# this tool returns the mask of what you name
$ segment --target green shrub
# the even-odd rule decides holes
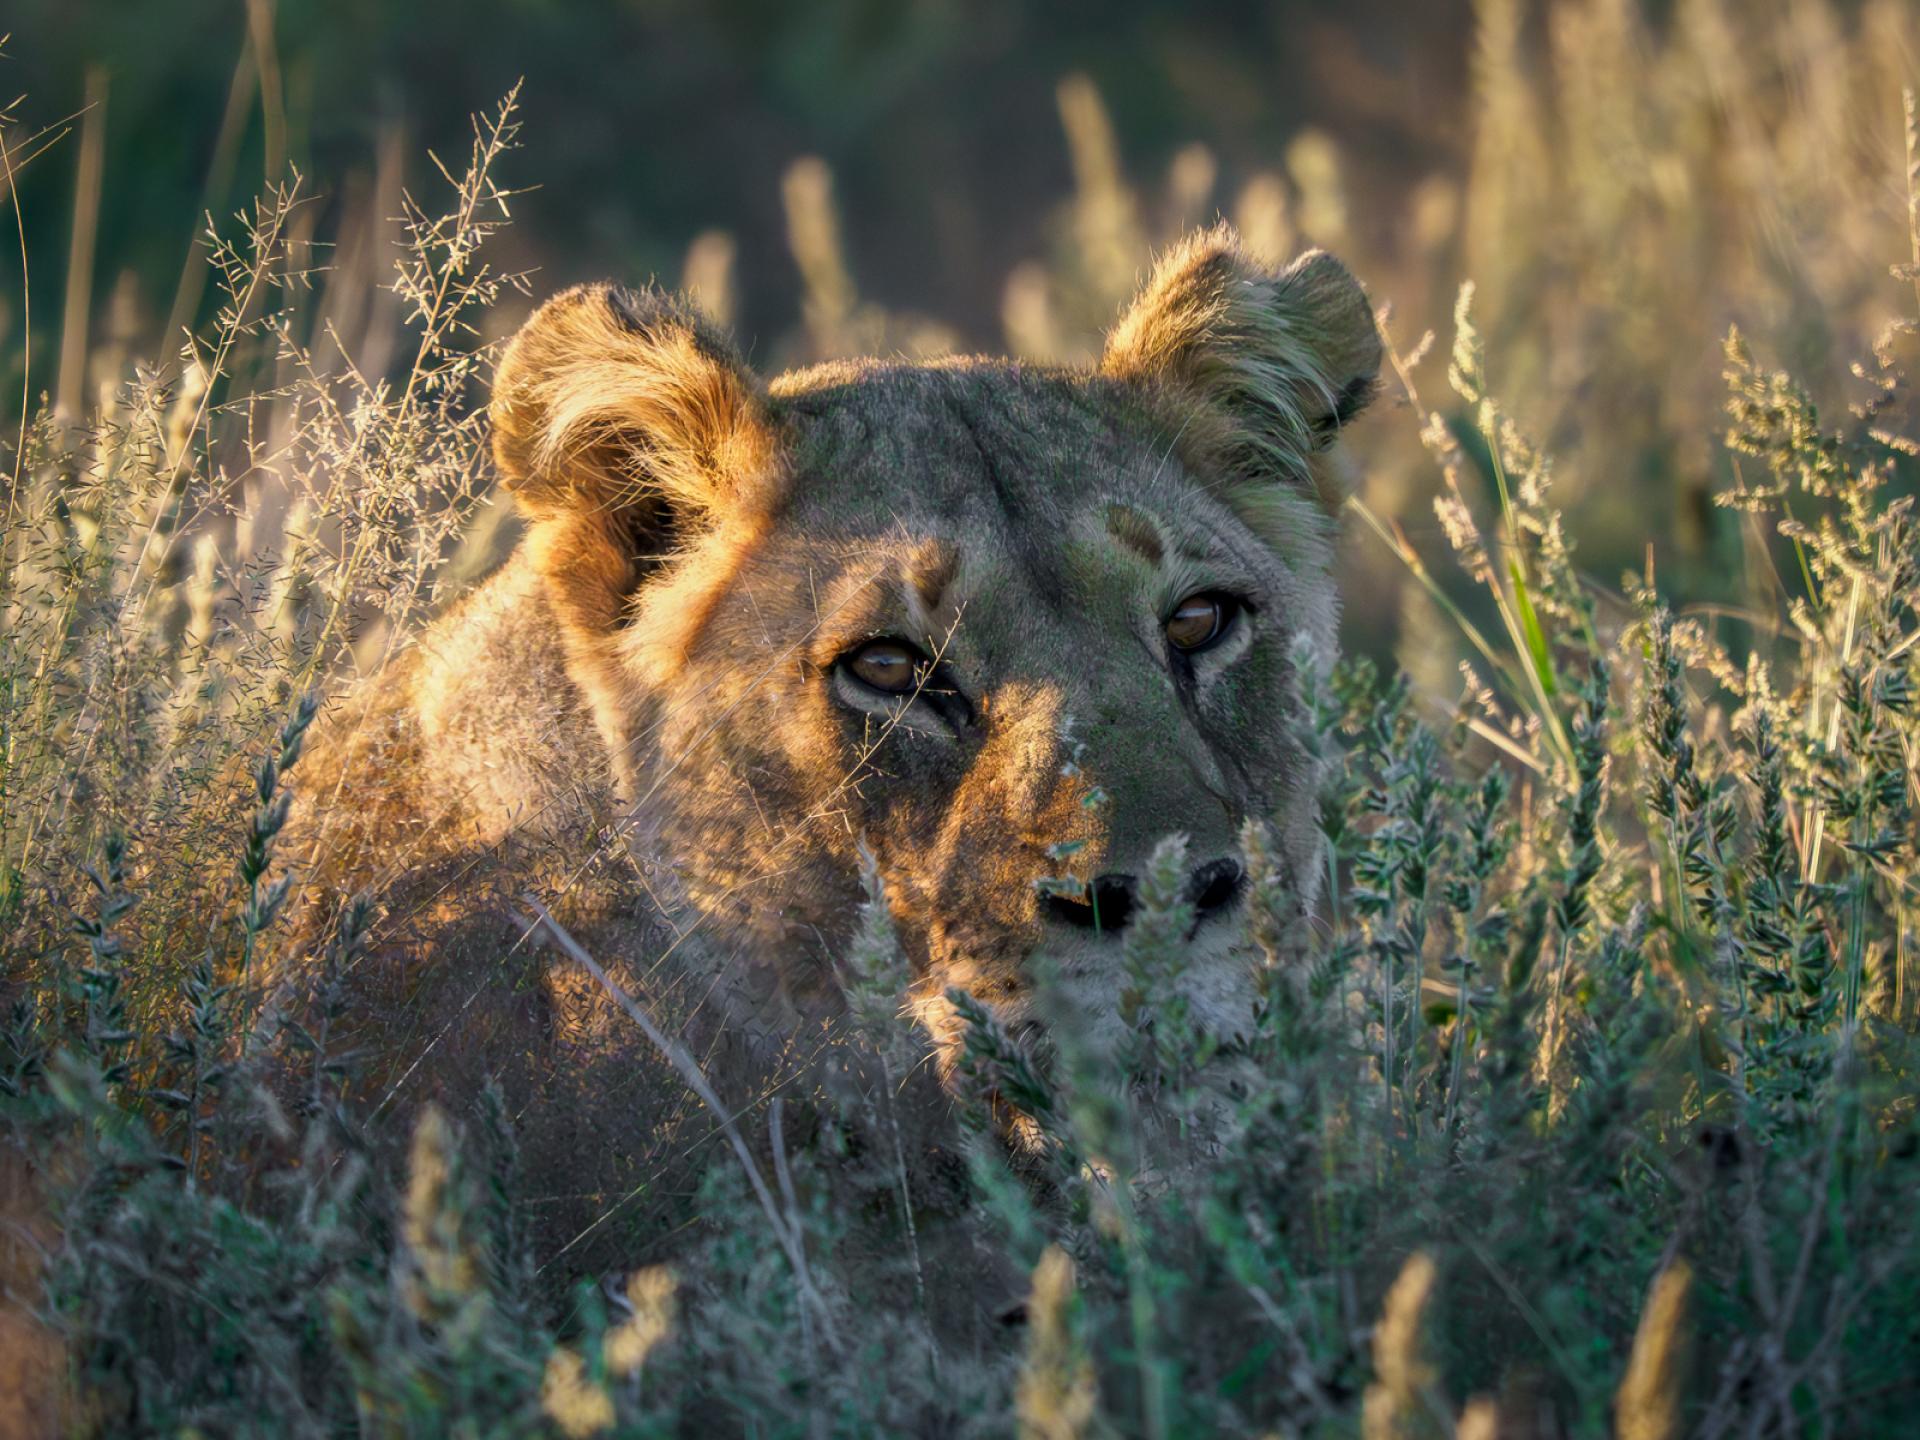
[[[0,1057],[0,1112],[52,1211],[39,1314],[68,1345],[76,1427],[118,1434],[1024,1433],[1034,1435],[1277,1433],[1897,1434],[1920,1372],[1919,1156],[1912,988],[1920,552],[1901,485],[1904,321],[1863,369],[1871,401],[1839,429],[1730,335],[1726,443],[1754,560],[1779,603],[1734,656],[1639,577],[1601,606],[1551,498],[1549,462],[1495,402],[1464,293],[1449,374],[1460,414],[1426,413],[1412,385],[1419,357],[1396,356],[1435,461],[1459,577],[1436,578],[1396,539],[1477,655],[1451,707],[1361,660],[1300,680],[1325,772],[1326,893],[1309,924],[1259,825],[1246,830],[1248,952],[1264,986],[1256,1032],[1225,1047],[1196,1034],[1171,992],[1186,935],[1177,840],[1155,856],[1125,948],[1125,1055],[1033,1054],[971,997],[959,1089],[970,1220],[929,1229],[892,1097],[921,1048],[895,1015],[903,971],[876,883],[847,973],[854,1013],[818,1093],[711,1110],[726,1139],[682,1158],[695,1224],[636,1236],[634,1274],[568,1276],[525,1198],[512,1123],[492,1090],[459,1116],[424,1106],[407,1131],[354,1097],[341,975],[367,940],[368,907],[350,905],[297,1003],[267,1002],[257,981],[287,891],[274,845],[317,682],[388,655],[510,532],[485,512],[480,424],[469,402],[488,353],[465,336],[508,281],[489,268],[512,101],[479,132],[444,218],[413,209],[398,281],[418,346],[400,382],[360,375],[300,336],[293,188],[271,194],[213,258],[229,304],[177,383],[141,371],[97,418],[41,417],[10,458],[0,710],[6,728],[0,902],[13,1004]],[[1024,1320],[962,1345],[933,1343],[930,1255],[956,1243],[986,1272],[1033,1276]],[[1484,589],[1498,639],[1475,628],[1455,580]],[[278,539],[248,488],[275,470]]]

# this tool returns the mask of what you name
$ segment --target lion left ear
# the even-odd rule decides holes
[[[1324,251],[1309,251],[1278,272],[1247,256],[1230,225],[1194,233],[1166,256],[1110,334],[1100,369],[1111,378],[1170,387],[1214,421],[1203,438],[1222,464],[1246,480],[1281,480],[1310,485],[1330,511],[1344,498],[1330,468],[1314,460],[1372,397],[1383,352],[1371,306],[1359,283],[1342,263]]]

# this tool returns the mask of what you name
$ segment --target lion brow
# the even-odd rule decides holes
[[[944,541],[935,540],[918,545],[905,559],[901,569],[903,580],[929,613],[937,612],[959,569],[959,554],[955,547]]]
[[[1114,503],[1107,506],[1105,514],[1106,528],[1114,539],[1146,560],[1148,564],[1157,567],[1164,562],[1165,548],[1157,526],[1150,517],[1129,505]]]

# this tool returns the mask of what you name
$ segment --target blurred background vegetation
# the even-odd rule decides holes
[[[548,1325],[521,1270],[443,1330],[415,1276],[462,1259],[481,1190],[438,1121],[418,1130],[405,1200],[311,1157],[355,1150],[341,1059],[313,1046],[312,1128],[284,1189],[258,1185],[251,1092],[223,1062],[292,873],[273,853],[310,688],[383,663],[507,548],[515,522],[490,493],[481,401],[493,349],[540,296],[588,276],[685,284],[767,370],[841,354],[969,348],[1084,361],[1158,245],[1220,214],[1276,261],[1324,244],[1367,280],[1395,347],[1382,404],[1350,434],[1361,469],[1341,574],[1351,647],[1401,661],[1412,689],[1344,681],[1314,705],[1321,741],[1349,756],[1323,817],[1338,905],[1304,1004],[1271,1006],[1275,1083],[1247,1106],[1263,1128],[1198,1190],[1138,1188],[1152,1249],[1108,1246],[1108,1211],[1075,1200],[1086,1322],[1056,1264],[1036,1292],[1034,1396],[1091,1417],[1093,1376],[1151,1375],[1137,1295],[1163,1307],[1170,1393],[1194,1414],[1351,1412],[1375,1435],[1421,1435],[1434,1397],[1416,1339],[1434,1268],[1412,1246],[1457,1257],[1443,1374],[1475,1388],[1520,1354],[1503,1408],[1579,1416],[1576,1432],[1623,1435],[1672,1433],[1634,1416],[1677,1406],[1676,1307],[1641,1299],[1697,1262],[1711,1434],[1815,1432],[1845,1405],[1903,1419],[1914,1372],[1913,1227],[1914,565],[1906,516],[1920,434],[1905,384],[1920,288],[1920,121],[1901,97],[1920,77],[1916,0],[1278,0],[1244,4],[633,3],[12,0],[0,73],[0,458],[9,486],[0,650],[0,975],[38,986],[0,1036],[0,1083],[29,1139],[77,1134],[87,1147],[51,1289],[98,1376],[139,1375],[152,1414],[241,1413],[286,1434],[283,1377],[305,1374],[316,1429],[368,1401],[459,1415],[512,1404],[529,1426],[607,1394],[580,1380],[601,1331],[597,1297]],[[683,1373],[748,1414],[792,1417],[814,1346],[743,1187],[628,1188],[618,1235],[603,1194],[528,1192],[544,1235],[591,1235],[623,1264],[685,1200],[707,1221],[709,1279]],[[1451,717],[1467,635],[1456,614],[1496,639],[1461,719],[1518,765],[1465,784],[1413,706]],[[875,1415],[928,1398],[884,1365],[844,1366]],[[1287,1296],[1275,1340],[1195,1274]],[[325,959],[317,1003],[331,1022],[361,939],[350,925]],[[1016,1188],[979,1169],[980,1186],[1030,1252],[1041,1233]],[[0,1292],[40,1262],[29,1230],[0,1225]],[[914,1344],[891,1311],[861,1306],[866,1345]],[[1641,581],[1684,613],[1627,627]],[[815,1213],[819,1253],[866,1199]],[[1692,725],[1688,666],[1716,682]],[[1260,1225],[1211,1230],[1221,1197]],[[1792,693],[1739,664],[1750,641]]]
[[[494,263],[527,272],[531,297],[590,276],[688,284],[767,369],[850,351],[981,349],[1052,359],[1084,358],[1157,244],[1219,213],[1276,256],[1319,243],[1345,256],[1369,285],[1404,353],[1430,328],[1449,335],[1457,286],[1471,277],[1492,379],[1518,424],[1558,458],[1555,499],[1571,513],[1582,573],[1605,589],[1648,567],[1738,650],[1747,596],[1752,528],[1707,498],[1721,484],[1719,344],[1736,322],[1764,360],[1810,378],[1829,409],[1862,397],[1846,376],[1896,309],[1885,266],[1908,248],[1899,87],[1914,78],[1920,23],[1911,0],[1264,0],[1197,6],[878,0],[570,5],[544,0],[429,0],[404,6],[281,0],[183,0],[167,6],[31,0],[13,6],[0,86],[7,95],[31,290],[22,294],[19,254],[0,246],[0,416],[39,392],[76,414],[126,379],[130,355],[164,355],[217,304],[190,220],[227,217],[291,167],[306,177],[293,243],[330,271],[305,323],[372,376],[405,363],[388,285],[406,190],[434,184],[429,153],[458,162],[471,122],[524,76],[522,148],[501,175],[519,194]],[[1356,524],[1348,541],[1350,643],[1401,659],[1430,690],[1452,691],[1459,639],[1380,536]],[[1442,488],[1411,413],[1390,404],[1356,434],[1364,503],[1420,552],[1446,547],[1431,504]],[[1451,403],[1435,360],[1405,373],[1427,405]],[[510,296],[481,322],[498,339],[533,302]],[[36,308],[31,376],[21,376],[25,295]]]

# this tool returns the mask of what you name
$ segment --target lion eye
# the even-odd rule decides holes
[[[904,642],[891,639],[882,639],[868,642],[842,662],[858,680],[876,690],[890,694],[905,694],[915,689],[926,660],[919,650]]]
[[[1227,634],[1241,606],[1233,597],[1217,592],[1206,592],[1189,596],[1180,603],[1166,622],[1165,631],[1169,643],[1180,652],[1193,653],[1209,648]]]

